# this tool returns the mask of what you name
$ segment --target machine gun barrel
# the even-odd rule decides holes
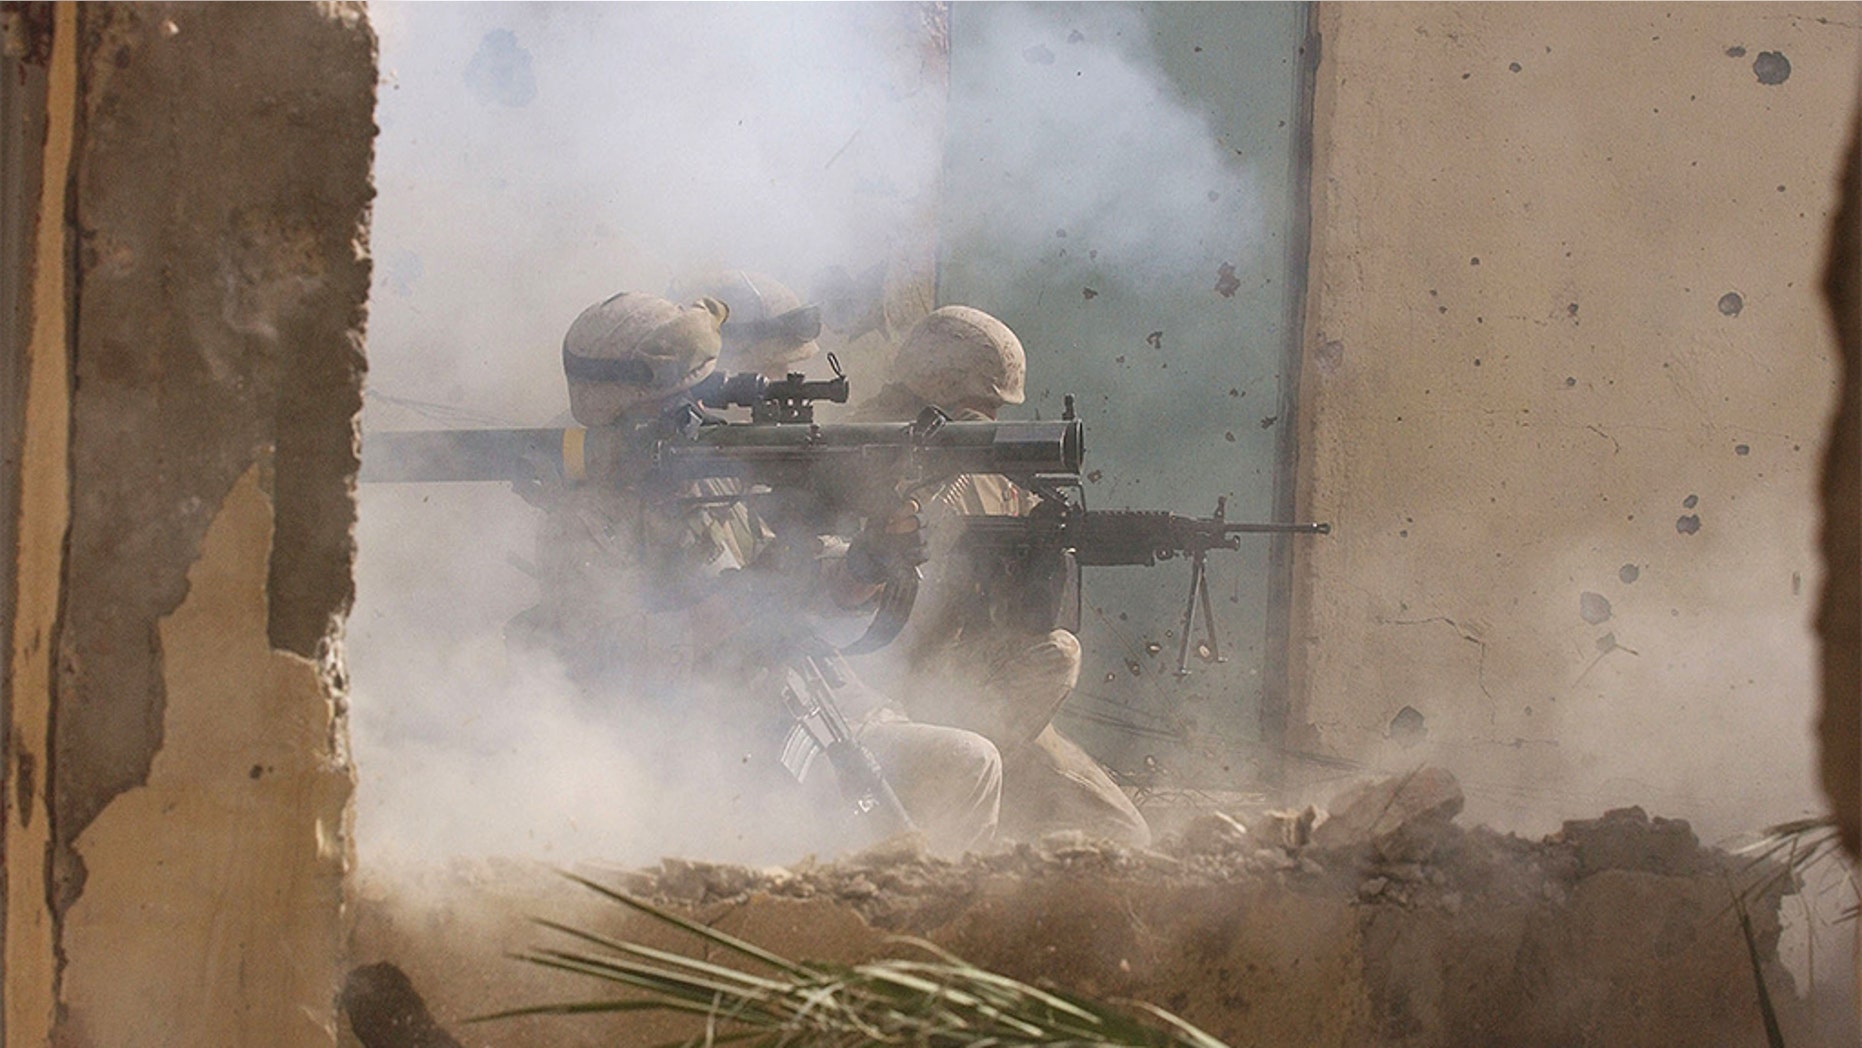
[[[1228,522],[1220,517],[1194,518],[1163,511],[1137,510],[1086,510],[1070,507],[1058,514],[1021,517],[972,516],[963,519],[963,546],[973,550],[991,549],[1000,552],[1046,548],[1071,550],[1080,566],[1147,566],[1182,555],[1195,555],[1198,551],[1237,548],[1239,534],[1330,534],[1330,523],[1284,522]]]
[[[1212,518],[1195,518],[1163,511],[1111,510],[1080,512],[1073,547],[1082,566],[1149,565],[1181,554],[1193,556],[1210,549],[1236,549],[1240,534],[1288,533],[1329,534],[1329,523],[1227,522],[1220,511]]]

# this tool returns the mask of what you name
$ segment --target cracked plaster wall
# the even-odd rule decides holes
[[[1463,776],[1473,818],[1538,828],[1548,815],[1629,802],[1703,821],[1710,837],[1817,808],[1808,752],[1816,684],[1811,615],[1818,591],[1815,480],[1834,387],[1833,338],[1819,297],[1823,246],[1859,68],[1856,5],[1321,5],[1323,52],[1315,103],[1314,240],[1302,397],[1300,505],[1338,530],[1303,556],[1293,619],[1293,745],[1402,768],[1431,755]]]
[[[351,774],[344,735],[340,621],[351,599],[355,416],[360,404],[375,73],[374,40],[358,4],[57,4],[51,34],[45,193],[35,215],[43,249],[32,272],[32,353],[11,365],[28,376],[8,728],[6,1044],[331,1044]]]

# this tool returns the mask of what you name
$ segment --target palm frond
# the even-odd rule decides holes
[[[1832,816],[1818,816],[1778,823],[1764,830],[1754,842],[1735,851],[1746,859],[1740,870],[1741,875],[1752,875],[1738,894],[1739,901],[1749,905],[1766,896],[1793,892],[1811,869],[1833,862],[1842,863],[1847,861],[1842,849],[1840,833]]]
[[[912,938],[892,941],[918,948],[931,959],[883,959],[851,965],[793,961],[584,877],[569,878],[617,904],[690,935],[732,957],[775,973],[760,975],[543,920],[538,924],[579,944],[573,950],[542,946],[516,955],[519,960],[633,991],[633,996],[528,1006],[477,1018],[474,1022],[526,1016],[661,1012],[693,1016],[704,1028],[681,1045],[739,1043],[754,1048],[853,1048],[859,1044],[918,1048],[1015,1048],[1054,1045],[1148,1048],[1227,1048],[1221,1041],[1165,1010],[1141,1001],[1130,1002],[1131,1012],[1055,990],[1039,988],[978,967],[933,944]]]
[[[1767,1037],[1768,1048],[1786,1048],[1781,1028],[1766,978],[1757,938],[1744,897],[1737,893],[1733,893],[1733,905],[1736,911],[1743,938],[1747,947],[1749,961],[1755,982],[1757,998]]]

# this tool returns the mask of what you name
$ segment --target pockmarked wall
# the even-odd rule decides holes
[[[28,224],[36,249],[22,272],[25,339],[8,338],[6,363],[20,403],[14,590],[7,603],[5,1039],[12,1046],[334,1044],[352,769],[347,754],[341,620],[351,602],[357,413],[360,407],[375,73],[374,40],[360,4],[32,5],[8,33],[9,58],[40,71],[44,100],[27,117],[46,128]]]
[[[1856,88],[1862,15],[1855,5],[1338,5],[1319,8],[1323,55],[1314,104],[1313,246],[1302,372],[1300,507],[1337,529],[1299,562],[1293,622],[1291,746],[1398,770],[1434,759],[1463,777],[1472,819],[1542,830],[1560,815],[1628,803],[1697,821],[1707,840],[1819,810],[1811,739],[1817,681],[1811,618],[1819,589],[1816,478],[1835,383],[1834,338],[1819,294],[1825,241]],[[1293,762],[1295,776],[1336,774]]]

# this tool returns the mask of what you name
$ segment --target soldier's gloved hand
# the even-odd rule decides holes
[[[878,585],[896,574],[911,570],[928,560],[925,531],[913,505],[911,511],[869,525],[850,542],[844,563],[848,576],[857,582],[868,585]]]

